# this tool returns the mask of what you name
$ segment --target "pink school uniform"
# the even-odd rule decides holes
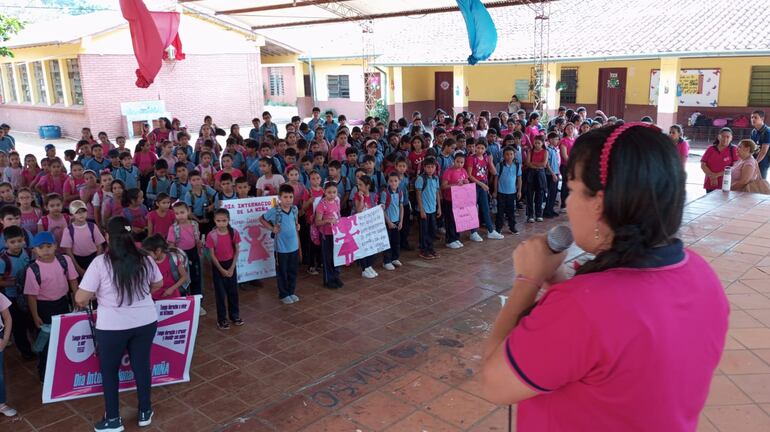
[[[695,431],[700,413],[705,403],[714,371],[719,362],[725,341],[729,306],[719,279],[707,263],[695,253],[683,250],[681,241],[657,250],[648,263],[637,268],[618,268],[602,272],[577,276],[550,288],[530,314],[522,319],[506,340],[506,355],[512,371],[523,383],[541,394],[518,404],[517,430],[528,431]]]
[[[176,245],[177,248],[187,251],[194,248],[197,243],[195,228],[194,223],[188,223],[190,224],[179,225],[179,239],[176,234],[174,224],[169,228],[167,235],[167,241]]]
[[[170,209],[167,211],[165,216],[160,216],[156,209],[150,212],[147,217],[148,221],[152,222],[153,232],[148,234],[151,235],[158,234],[165,235],[169,232],[169,228],[174,224],[175,218],[174,213]]]
[[[168,296],[164,295],[165,290],[176,284],[172,270],[170,261],[171,259],[170,253],[166,253],[165,258],[160,262],[156,262],[163,279],[163,284],[161,289],[152,293],[152,300],[158,300],[164,298],[180,297],[180,293],[178,289],[174,291],[175,292]]]
[[[70,256],[64,256],[64,259],[67,264],[67,272],[66,277],[62,266],[56,258],[51,262],[47,263],[39,260],[35,261],[39,264],[41,284],[38,284],[32,269],[27,269],[25,277],[25,281],[24,294],[36,296],[37,300],[46,301],[53,301],[58,300],[67,294],[69,290],[69,280],[77,279],[78,275]]]
[[[214,230],[207,235],[205,244],[206,248],[213,251],[215,255],[220,262],[232,260],[234,256],[233,242],[237,245],[241,242],[240,234],[237,231],[233,230],[232,240],[229,233],[221,234],[218,231]]]
[[[21,212],[20,226],[25,229],[29,231],[33,235],[37,234],[38,230],[38,224],[42,215],[42,210],[33,207],[30,212]]]
[[[70,175],[63,185],[63,190],[64,194],[79,195],[79,187],[85,183],[85,179],[81,177],[81,178],[77,179],[71,176]],[[74,199],[65,200],[64,205],[65,208],[69,206],[69,205]]]
[[[340,206],[339,199],[330,202],[322,198],[316,208],[315,213],[321,215],[321,219],[325,219],[333,217],[340,218]],[[321,234],[328,235],[333,235],[333,225],[329,224],[325,224],[318,227]]]
[[[156,308],[151,296],[147,295],[135,299],[129,304],[125,301],[120,306],[117,290],[113,282],[113,274],[109,267],[109,259],[104,255],[100,255],[92,262],[79,285],[81,289],[95,293],[99,306],[99,312],[97,316],[96,328],[102,330],[120,330],[139,327],[149,324],[157,320]],[[151,257],[145,257],[150,266],[149,280],[146,284],[161,282],[163,277],[157,265]]]
[[[45,194],[56,193],[63,195],[64,185],[68,178],[66,174],[62,173],[61,175],[55,177],[50,174],[47,174],[41,177],[37,183],[37,185]]]
[[[58,245],[61,241],[63,232],[67,227],[69,223],[69,218],[66,214],[61,214],[59,218],[52,218],[51,215],[42,216],[38,225],[38,231],[48,231],[52,233]]]
[[[79,257],[87,257],[97,252],[97,245],[104,243],[106,241],[98,227],[94,227],[93,231],[89,228],[88,223],[81,225],[72,225],[72,234],[71,236],[69,227],[65,228],[59,245],[63,248],[72,248],[73,254]]]

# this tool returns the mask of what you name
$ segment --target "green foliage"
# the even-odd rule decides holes
[[[383,100],[377,100],[374,108],[370,111],[368,115],[374,117],[378,117],[382,121],[387,124],[389,120],[389,116],[390,114],[388,109]]]
[[[23,23],[16,18],[0,14],[0,41],[5,42],[9,40],[11,36],[19,32],[23,27]],[[13,57],[13,53],[5,46],[0,46],[0,56],[7,57]]]

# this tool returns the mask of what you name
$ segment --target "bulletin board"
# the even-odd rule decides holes
[[[718,101],[720,74],[720,69],[681,69],[680,73],[679,82],[676,90],[680,106],[703,107],[718,107]],[[658,93],[660,90],[660,70],[654,68],[651,72],[649,102],[650,105],[657,105],[658,101]]]

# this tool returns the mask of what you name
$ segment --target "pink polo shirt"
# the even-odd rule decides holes
[[[233,244],[238,245],[241,241],[240,234],[236,231],[234,229],[232,239],[229,233],[221,234],[215,229],[207,234],[205,245],[207,249],[212,250],[217,258],[220,262],[232,260],[234,256],[234,251]]]
[[[575,277],[550,288],[529,316],[522,319],[509,335],[506,344],[508,362],[514,374],[526,385],[541,394],[518,404],[517,430],[550,432],[573,431],[611,432],[622,431],[696,431],[700,411],[704,407],[712,377],[724,347],[728,321],[729,306],[721,282],[706,261],[693,252],[685,250],[682,255],[680,242],[679,258],[675,264],[654,268],[620,268]]]
[[[442,175],[442,182],[447,181],[448,185],[452,186],[457,185],[464,179],[468,179],[468,173],[464,168],[460,168],[450,167]],[[442,199],[446,200],[451,201],[451,187],[442,191]]]
[[[330,156],[331,159],[343,162],[346,160],[346,156],[345,151],[351,146],[349,145],[342,146],[336,145],[331,149]]]
[[[98,227],[94,226],[93,233],[87,224],[81,225],[73,225],[72,236],[68,227],[63,230],[60,246],[63,248],[72,248],[73,255],[83,257],[88,256],[97,252],[97,245],[103,244],[106,241]]]
[[[66,274],[60,262],[56,259],[51,262],[45,262],[37,260],[39,266],[41,284],[38,283],[31,268],[28,268],[25,275],[25,281],[24,294],[35,296],[41,301],[52,301],[60,299],[68,293],[69,289],[69,280],[77,280],[78,274],[70,257],[65,255],[64,258],[67,264],[67,270]]]

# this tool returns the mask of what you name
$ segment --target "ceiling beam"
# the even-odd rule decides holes
[[[356,17],[344,17],[323,19],[307,21],[289,22],[280,23],[256,26],[251,26],[252,30],[257,30],[279,28],[293,27],[322,24],[328,24],[344,22],[349,22],[390,18],[400,17],[414,15],[424,15],[460,11],[456,5],[450,7],[446,7],[422,9],[373,14],[363,15]],[[483,3],[487,9],[494,8],[546,2],[554,0],[499,0]]]
[[[230,15],[247,13],[256,12],[271,11],[287,9],[311,6],[324,5],[324,4],[335,3],[348,0],[300,0],[294,2],[246,8],[218,11],[217,10],[216,14]]]

